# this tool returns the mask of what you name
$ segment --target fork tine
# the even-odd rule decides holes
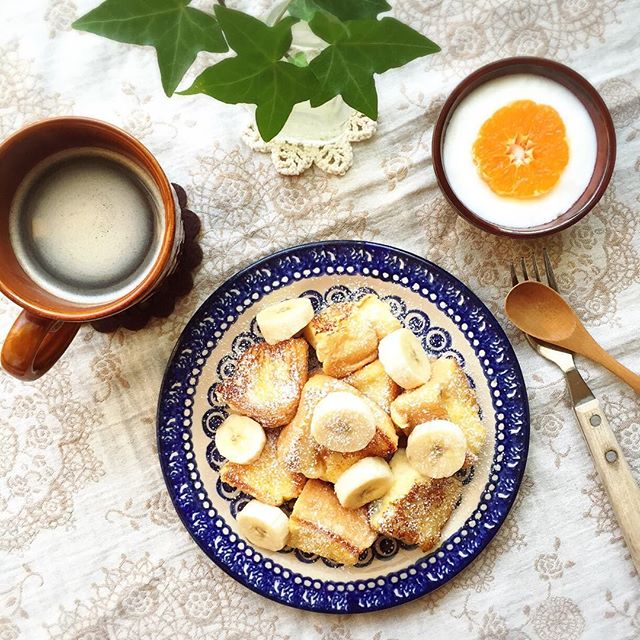
[[[512,285],[515,286],[519,283],[516,269],[514,264],[511,260],[510,267]]]
[[[529,280],[529,278],[526,263],[526,262],[523,256],[520,260],[521,262],[521,266],[523,274],[525,280]]]
[[[543,250],[543,255],[547,280],[550,287],[556,291],[558,291],[558,287],[557,284],[549,256],[545,247]]]
[[[541,282],[541,278],[539,268],[535,255],[534,253],[533,260],[533,266],[534,270],[535,278],[538,282]]]

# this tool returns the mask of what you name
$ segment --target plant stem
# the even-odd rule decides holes
[[[274,21],[274,24],[278,23],[284,16],[288,9],[290,4],[291,4],[292,0],[288,0],[285,4],[283,8]]]
[[[288,0],[279,14],[274,21],[274,25],[278,23],[283,17],[288,9],[290,4],[291,4],[292,0]],[[289,52],[286,52],[284,56],[289,63],[293,64],[293,59]]]

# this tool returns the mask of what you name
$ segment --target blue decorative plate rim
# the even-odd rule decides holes
[[[179,338],[169,359],[160,390],[157,412],[157,443],[161,468],[171,500],[185,528],[207,556],[224,571],[249,589],[279,603],[305,610],[328,613],[359,613],[385,609],[405,603],[434,591],[465,569],[493,539],[512,507],[524,474],[529,446],[529,410],[525,384],[516,355],[503,329],[488,308],[459,280],[437,265],[412,253],[381,244],[361,241],[325,241],[305,244],[283,250],[259,260],[238,272],[214,291],[192,316]],[[207,495],[197,473],[189,469],[185,451],[185,440],[190,441],[192,380],[199,376],[208,356],[225,330],[234,323],[243,301],[250,297],[252,304],[272,291],[273,269],[286,263],[296,263],[295,279],[333,274],[370,277],[403,285],[413,282],[411,290],[448,313],[460,331],[467,336],[487,378],[495,382],[492,402],[497,419],[496,442],[489,476],[475,513],[433,552],[401,570],[361,580],[335,581],[314,579],[277,564],[238,540],[212,505],[202,498]],[[215,302],[227,298],[226,306]]]

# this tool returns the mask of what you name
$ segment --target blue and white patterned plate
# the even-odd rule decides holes
[[[159,398],[157,435],[160,463],[172,501],[188,532],[215,563],[245,586],[275,601],[303,609],[323,612],[352,613],[383,609],[415,599],[438,588],[470,564],[496,534],[515,499],[525,467],[529,438],[529,415],[525,385],[514,351],[497,321],[481,301],[453,276],[426,260],[394,248],[371,243],[342,241],[311,244],[289,249],[259,261],[231,278],[209,297],[186,326],[169,361]],[[256,312],[275,301],[297,296],[309,296],[316,309],[330,303],[357,297],[372,292],[389,301],[394,313],[421,338],[426,350],[434,356],[453,356],[461,363],[475,389],[488,434],[485,451],[467,478],[462,498],[444,530],[440,547],[428,553],[382,536],[353,568],[287,548],[278,553],[255,549],[238,535],[234,516],[250,498],[220,481],[217,473],[222,462],[213,442],[215,430],[225,416],[224,408],[216,403],[215,383],[233,373],[236,359],[249,345],[261,339],[255,323]]]

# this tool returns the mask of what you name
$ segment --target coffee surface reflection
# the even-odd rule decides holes
[[[105,302],[120,297],[137,286],[149,272],[158,256],[162,237],[162,200],[152,180],[138,166],[121,155],[101,149],[81,148],[61,152],[36,165],[23,180],[13,199],[10,215],[10,240],[18,261],[27,274],[42,288],[63,299],[81,304]]]

